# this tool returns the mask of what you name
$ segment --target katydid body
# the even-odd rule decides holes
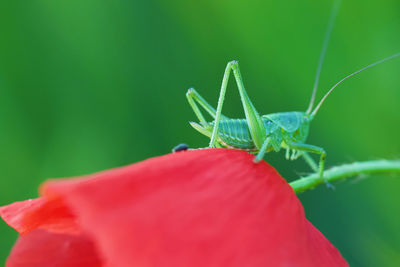
[[[253,105],[244,88],[237,61],[233,61],[228,63],[224,76],[217,111],[210,105],[193,89],[189,89],[187,96],[189,102],[200,121],[199,123],[191,122],[190,124],[199,132],[211,138],[210,147],[224,147],[238,149],[247,151],[258,154],[254,161],[259,162],[267,152],[274,151],[279,152],[282,148],[286,150],[286,158],[292,160],[304,155],[306,161],[314,171],[319,171],[322,176],[326,153],[322,148],[305,143],[308,135],[310,123],[313,117],[312,114],[304,112],[292,112],[274,113],[260,116]],[[245,119],[231,119],[221,113],[223,100],[225,95],[228,80],[232,69],[234,74],[238,87],[246,117]],[[210,122],[206,121],[197,104],[204,108],[214,120]],[[307,153],[308,152],[315,153],[320,155],[320,163],[318,168],[317,165]]]
[[[275,113],[261,116],[265,129],[266,138],[270,138],[264,153],[272,151],[279,152],[282,148],[286,150],[286,158],[293,160],[297,158],[308,151],[317,153],[323,155],[324,153],[323,149],[311,145],[305,144],[309,129],[310,119],[304,112],[287,112],[283,113]],[[219,125],[217,142],[216,146],[244,150],[252,153],[256,153],[260,151],[253,141],[251,135],[246,119],[227,119],[220,120]],[[211,137],[213,128],[215,123],[213,121],[204,126],[194,122],[189,122],[194,128],[206,136]],[[318,169],[315,163],[310,163],[314,171]],[[263,156],[261,153],[255,161],[259,161]],[[309,162],[309,158],[305,159]]]
[[[210,147],[222,147],[231,148],[248,151],[257,155],[253,162],[258,162],[263,159],[265,153],[272,151],[279,152],[282,148],[286,150],[286,158],[293,160],[302,156],[314,171],[318,171],[322,179],[325,163],[326,153],[324,149],[320,147],[305,143],[309,132],[310,123],[326,98],[337,86],[345,80],[367,69],[375,66],[386,61],[400,56],[400,53],[398,53],[369,65],[347,76],[334,85],[325,95],[312,111],[315,93],[315,88],[309,107],[306,112],[290,112],[274,113],[260,116],[247,94],[245,90],[237,61],[233,61],[229,62],[226,68],[222,84],[217,108],[216,110],[191,87],[186,94],[188,101],[199,120],[200,123],[190,122],[191,126],[204,135],[210,138]],[[233,71],[240,95],[241,100],[245,113],[246,119],[231,119],[222,114],[222,109],[228,81],[231,71]],[[215,120],[208,122],[200,110],[199,105]],[[320,157],[318,166],[308,153],[320,154]]]

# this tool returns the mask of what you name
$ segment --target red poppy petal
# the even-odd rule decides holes
[[[24,217],[26,213],[32,212],[39,209],[47,201],[43,198],[39,198],[37,199],[31,199],[24,201],[16,202],[6,206],[0,207],[0,215],[4,221],[16,230],[21,234],[28,232],[33,229],[30,225],[26,225],[24,222]]]
[[[253,157],[247,153],[235,150],[219,149],[206,149],[176,153],[151,159],[136,164],[99,173],[80,179],[46,182],[41,191],[46,196],[59,195],[76,215],[83,230],[90,234],[105,257],[114,266],[150,266],[190,266],[194,267],[213,266],[249,266],[253,267],[278,266],[347,266],[346,262],[328,240],[306,220],[302,206],[291,188],[274,169],[264,162],[253,164]]]
[[[94,247],[93,242],[88,238],[82,235],[60,234],[56,234],[43,230],[34,230],[18,239],[9,256],[6,263],[6,267],[50,267],[54,266],[61,267],[98,267],[103,266]]]
[[[38,198],[14,203],[6,206],[0,207],[0,215],[7,223],[21,234],[25,234],[35,229],[39,228],[54,232],[65,233],[79,233],[79,228],[76,224],[75,216],[71,213],[69,208],[64,205],[62,199],[58,198],[49,199],[47,198]]]

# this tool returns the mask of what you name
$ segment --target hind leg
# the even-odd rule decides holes
[[[250,133],[253,141],[257,149],[261,149],[266,139],[266,132],[265,127],[259,115],[247,94],[246,90],[245,90],[237,61],[232,61],[227,64],[224,75],[221,87],[219,99],[215,117],[215,122],[210,142],[210,147],[214,147],[216,143],[218,131],[219,123],[221,116],[222,107],[224,102],[225,95],[227,86],[231,71],[233,71],[238,88],[241,100],[245,114],[247,123],[249,127]]]
[[[201,123],[202,124],[207,125],[207,122],[204,117],[197,104],[197,103],[210,115],[215,119],[216,115],[216,110],[193,88],[191,88],[187,91],[186,96],[188,101],[196,115]],[[227,117],[221,114],[222,119],[228,119]]]

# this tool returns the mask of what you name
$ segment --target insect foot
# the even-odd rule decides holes
[[[337,188],[332,184],[330,183],[325,180],[324,179],[325,183],[325,184],[328,189],[334,190]]]

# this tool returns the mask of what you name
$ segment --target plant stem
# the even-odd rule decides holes
[[[312,189],[321,184],[329,183],[337,181],[343,179],[356,176],[363,174],[384,173],[398,173],[400,176],[400,160],[374,160],[376,161],[355,162],[350,164],[346,164],[334,167],[328,170],[324,171],[324,179],[321,179],[318,173],[312,174],[308,176],[301,178],[290,183],[296,194]]]

